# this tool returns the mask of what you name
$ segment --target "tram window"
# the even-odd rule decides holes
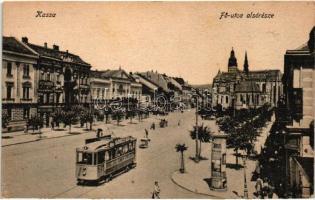
[[[93,153],[93,158],[94,156],[93,160],[93,164],[96,165],[97,163],[97,156],[98,158],[97,153]]]
[[[129,150],[130,152],[133,148],[132,149],[132,145],[131,141],[128,145],[129,146]]]
[[[116,156],[120,156],[122,153],[122,147],[120,147],[116,149]]]
[[[105,151],[104,156],[104,157],[107,162],[110,158],[110,153],[107,151]]]
[[[82,164],[92,164],[92,154],[90,153],[82,152],[78,152],[77,157],[77,163]]]
[[[98,160],[98,164],[100,164],[104,162],[105,160],[105,152],[104,151],[100,151],[100,153],[99,151],[97,156]]]
[[[123,153],[127,153],[128,151],[128,145],[124,145],[123,149]]]
[[[77,152],[77,163],[78,163],[82,162],[83,158],[83,156],[82,152]]]

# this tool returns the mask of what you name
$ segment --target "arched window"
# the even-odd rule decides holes
[[[266,84],[264,82],[262,85],[262,92],[264,92],[265,94],[266,90]]]

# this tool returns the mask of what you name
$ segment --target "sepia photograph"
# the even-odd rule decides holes
[[[1,126],[1,198],[13,198],[156,199],[273,199],[314,198],[314,151],[315,71],[315,1],[180,1],[122,1],[118,2],[106,1],[3,1],[2,5]]]

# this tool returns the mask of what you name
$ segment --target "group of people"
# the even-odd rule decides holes
[[[255,187],[256,191],[254,193],[255,196],[260,199],[269,198],[267,199],[272,199],[274,194],[274,189],[275,189],[272,184],[267,178],[261,179],[259,175],[256,181]]]

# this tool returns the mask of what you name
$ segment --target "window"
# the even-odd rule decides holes
[[[77,163],[82,164],[90,164],[91,166],[92,162],[92,154],[90,153],[82,152],[78,152],[77,155]]]
[[[24,108],[23,113],[23,117],[24,119],[28,119],[29,117],[30,109],[28,108]]]
[[[12,76],[12,64],[13,63],[9,62],[7,64],[7,76]]]
[[[97,98],[99,98],[100,94],[100,89],[97,89]]]
[[[41,71],[40,74],[40,80],[44,80],[45,79],[45,75],[44,71]]]
[[[105,160],[105,151],[101,151],[99,152],[98,153],[98,164],[100,164],[104,162]]]
[[[266,84],[264,82],[262,85],[262,92],[265,93],[266,91]]]
[[[50,81],[50,77],[51,79],[49,71],[46,76],[46,80],[49,81]]]
[[[29,77],[29,65],[27,64],[26,63],[23,67],[23,77]]]
[[[14,86],[10,85],[7,85],[7,99],[11,99],[12,95],[11,97],[12,91],[12,87]]]
[[[29,99],[29,87],[23,87],[23,99]]]
[[[60,74],[57,74],[57,78],[56,76],[57,79],[57,82],[60,82]]]
[[[228,96],[226,96],[226,103],[230,102],[229,101]]]
[[[12,118],[12,109],[10,108],[7,109],[8,118],[11,120]]]

